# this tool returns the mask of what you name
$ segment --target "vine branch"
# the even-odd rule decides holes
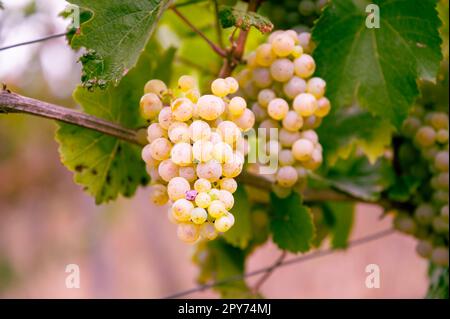
[[[4,85],[0,92],[0,113],[24,113],[55,120],[85,128],[91,129],[138,145],[144,145],[139,141],[136,130],[125,128],[115,123],[75,110],[49,103],[19,95],[11,92]]]
[[[254,294],[255,294],[259,293],[260,289],[264,283],[268,280],[272,273],[282,264],[285,259],[287,255],[287,251],[283,251],[279,257],[276,260],[267,270],[263,275],[256,283],[252,289]]]
[[[237,67],[238,63],[242,60],[245,48],[246,41],[248,36],[249,30],[240,30],[238,38],[236,42],[236,46],[231,48],[221,68],[219,76],[223,78],[230,76],[233,70]],[[263,0],[250,0],[247,8],[247,12],[256,12]]]
[[[227,58],[227,52],[212,41],[200,30],[191,23],[175,6],[170,7],[170,9],[187,25],[196,33],[207,42],[207,43],[213,50],[215,52],[220,56],[225,58],[226,56]]]

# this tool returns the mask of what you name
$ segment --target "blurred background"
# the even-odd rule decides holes
[[[198,270],[191,262],[193,248],[176,239],[175,226],[167,222],[166,209],[153,206],[149,203],[146,190],[141,188],[133,199],[120,199],[108,205],[96,206],[94,200],[73,183],[72,175],[59,161],[58,146],[53,137],[56,126],[53,122],[25,115],[2,115],[0,117],[0,297],[7,298],[160,298],[194,286]],[[398,234],[394,234],[377,241],[305,263],[278,268],[263,287],[262,292],[267,298],[423,298],[427,289],[427,262],[415,254],[415,239]],[[0,82],[6,83],[11,90],[27,96],[69,107],[76,107],[70,94],[80,80],[80,67],[77,54],[70,49],[63,37],[44,42],[0,51]],[[0,47],[65,31],[68,22],[57,16],[67,4],[60,0],[2,0],[4,9],[0,11]],[[359,205],[352,237],[356,238],[388,228],[392,223],[388,217],[380,220],[381,210],[377,206]],[[251,256],[247,265],[247,271],[270,265],[280,254],[275,245],[268,243]],[[381,288],[368,290],[365,285],[365,266],[372,263],[379,264],[381,272]],[[80,268],[81,285],[79,289],[66,289],[66,267],[70,264],[77,264]],[[212,291],[190,294],[188,298],[214,298],[219,296]]]

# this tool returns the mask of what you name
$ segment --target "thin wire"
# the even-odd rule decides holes
[[[330,255],[336,253],[337,251],[330,248],[325,250],[319,250],[309,254],[289,259],[275,266],[273,265],[242,274],[230,277],[223,280],[217,281],[202,285],[183,291],[165,297],[162,299],[172,299],[182,297],[193,293],[207,290],[216,286],[228,283],[255,276],[273,270],[273,269],[297,263],[301,263],[307,261]],[[365,244],[366,243],[377,240],[394,233],[394,229],[391,228],[357,239],[350,241],[348,247],[353,247]]]
[[[60,33],[47,36],[33,40],[19,43],[7,46],[0,48],[0,52],[1,51],[17,47],[36,43],[64,36],[68,34],[67,32],[63,32],[65,33]]]

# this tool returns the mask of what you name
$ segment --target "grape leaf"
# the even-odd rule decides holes
[[[394,201],[403,202],[407,202],[418,188],[421,184],[421,180],[413,176],[407,175],[403,175],[401,176],[396,176],[396,180],[394,184],[389,188],[388,193],[388,197]]]
[[[252,236],[252,229],[250,211],[250,203],[248,199],[247,193],[243,187],[239,187],[234,194],[235,203],[234,206],[230,212],[234,215],[235,219],[235,223],[230,230],[223,234],[224,239],[230,244],[237,247],[243,249],[247,247]]]
[[[257,297],[250,290],[243,279],[236,278],[244,274],[245,264],[245,259],[246,255],[244,251],[228,244],[222,239],[218,239],[213,241],[200,243],[197,247],[193,259],[200,269],[199,275],[197,279],[200,284],[205,284],[212,281],[221,283],[213,288],[221,294],[222,298],[253,298]]]
[[[166,8],[170,1],[166,0],[98,0],[94,1],[84,0],[69,0],[72,4],[80,6],[82,10],[90,10],[93,14],[92,18],[81,25],[81,32],[73,37],[71,44],[75,50],[83,47],[87,50],[84,56],[80,59],[83,65],[82,83],[89,88],[100,87],[105,88],[110,82],[117,85],[120,80],[136,63],[151,35],[159,18]]]
[[[266,205],[257,203],[251,206],[250,215],[252,236],[250,241],[246,249],[247,254],[250,254],[254,249],[263,244],[269,239],[270,233],[270,219],[268,210]]]
[[[334,164],[339,158],[347,158],[352,154],[356,147],[362,150],[373,164],[379,156],[384,154],[386,147],[390,145],[391,141],[393,128],[388,121],[371,115],[368,111],[362,109],[357,106],[353,106],[348,108],[342,108],[335,110],[326,117],[317,131],[324,150],[324,156],[330,164]]]
[[[335,108],[352,105],[356,97],[358,104],[384,119],[386,119],[398,128],[407,115],[408,110],[419,93],[416,81],[419,77],[430,80],[435,78],[442,57],[440,48],[441,40],[438,32],[440,21],[435,7],[436,0],[411,1],[407,0],[393,0],[389,1],[375,0],[351,0],[347,1],[330,1],[314,28],[313,37],[317,45],[314,54],[317,64],[317,75],[327,80],[328,95]],[[380,10],[380,28],[366,28],[366,18],[371,20],[365,10],[368,4],[376,4]]]
[[[326,176],[319,176],[311,173],[311,178],[349,194],[357,198],[367,201],[377,201],[380,197],[382,192],[389,188],[395,181],[395,174],[390,164],[386,159],[379,159],[376,163],[372,164],[364,157],[360,156],[353,160],[339,160],[326,174]]]
[[[305,252],[310,249],[314,235],[314,227],[311,213],[308,207],[302,205],[301,199],[297,192],[293,192],[290,196],[284,199],[278,198],[275,194],[271,193],[271,201],[273,212],[271,223],[271,228],[273,236],[273,241],[277,244],[280,249],[287,250],[291,252]]]
[[[227,6],[222,6],[219,13],[219,19],[222,26],[224,28],[236,27],[245,30],[249,30],[251,26],[253,26],[263,33],[271,32],[274,26],[269,19],[257,13],[253,12],[248,12],[245,10],[241,10],[235,7]]]
[[[59,124],[59,129],[55,137],[60,145],[59,149],[63,164],[70,170],[75,173],[75,182],[83,186],[86,191],[94,197],[97,204],[114,199],[120,194],[128,197],[133,195],[138,185],[145,185],[148,181],[144,163],[140,157],[140,148],[118,139],[95,131],[66,124]],[[175,51],[170,50],[163,54],[156,54],[158,48],[154,45],[149,45],[147,50],[143,53],[137,66],[128,73],[117,87],[112,86],[102,91],[90,92],[79,87],[74,91],[74,98],[83,108],[85,112],[130,128],[136,128],[144,124],[139,114],[139,101],[145,82],[151,78],[169,79],[171,62]],[[165,66],[164,71],[158,66],[162,62]]]
[[[338,202],[328,202],[323,206],[324,214],[330,215],[326,220],[331,221],[330,229],[331,241],[331,246],[335,249],[346,248],[348,245],[348,240],[353,226],[354,216],[354,203]]]

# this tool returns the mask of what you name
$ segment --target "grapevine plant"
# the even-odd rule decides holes
[[[287,253],[304,253],[317,248],[329,237],[332,249],[348,248],[356,203],[363,202],[378,205],[393,219],[393,228],[417,238],[417,254],[430,262],[430,289],[427,296],[433,298],[448,297],[449,228],[448,197],[449,180],[448,65],[448,1],[424,0],[359,1],[355,0],[247,1],[69,0],[79,8],[81,25],[70,29],[66,34],[68,45],[81,53],[82,77],[72,96],[82,109],[73,110],[12,93],[4,83],[0,96],[0,111],[29,113],[58,121],[57,139],[62,162],[74,175],[74,180],[101,205],[120,196],[132,197],[139,186],[145,188],[151,205],[165,205],[169,221],[176,225],[175,236],[195,248],[194,261],[200,268],[199,282],[225,281],[215,287],[224,297],[260,297],[259,286],[249,287],[242,279],[228,282],[224,279],[244,274],[247,257],[268,240],[272,240],[283,252],[279,263]],[[69,8],[60,15],[69,19],[74,16]]]

